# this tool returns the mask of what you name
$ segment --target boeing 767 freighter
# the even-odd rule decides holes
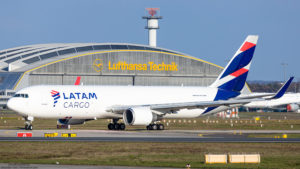
[[[32,130],[32,122],[35,118],[50,118],[57,119],[62,124],[81,124],[89,120],[93,120],[102,118],[109,119],[113,119],[113,123],[108,124],[109,129],[125,130],[125,125],[145,125],[150,130],[158,129],[163,130],[165,126],[156,122],[164,118],[193,118],[218,112],[223,111],[229,108],[248,103],[259,98],[238,97],[245,84],[248,73],[257,42],[259,36],[249,35],[246,39],[225,68],[213,84],[207,87],[191,87],[175,86],[171,87],[129,86],[103,86],[63,85],[44,85],[28,87],[20,90],[7,103],[8,108],[22,115],[26,120],[25,129]],[[282,97],[282,91],[271,98]],[[123,119],[125,123],[118,123],[118,119]]]

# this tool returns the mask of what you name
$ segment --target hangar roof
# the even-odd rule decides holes
[[[0,50],[0,72],[12,72],[16,71],[20,72],[25,71],[31,68],[33,68],[45,63],[61,59],[73,54],[76,53],[80,54],[81,53],[96,51],[115,50],[144,50],[164,52],[184,55],[182,53],[169,50],[161,48],[146,46],[148,45],[142,45],[122,43],[58,43],[56,44],[43,44],[23,46],[4,50]]]

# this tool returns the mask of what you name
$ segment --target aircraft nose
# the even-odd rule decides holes
[[[10,98],[7,103],[7,105],[8,109],[9,109],[21,115],[27,115],[26,111],[25,110],[24,104],[21,104],[24,102],[16,98]]]
[[[8,100],[7,105],[8,109],[15,111],[13,101],[14,103],[14,98],[12,98]]]
[[[14,98],[10,98],[7,103],[7,105],[8,109],[9,109],[15,112],[20,113],[20,112],[22,109],[22,104],[20,104],[18,100]]]

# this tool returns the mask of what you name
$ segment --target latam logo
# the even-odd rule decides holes
[[[61,96],[59,91],[51,90],[51,96],[52,96],[54,100],[53,107],[56,107],[57,102],[58,104],[58,98],[59,100],[62,96],[62,104],[64,108],[89,108],[90,106],[90,100],[97,100],[98,98],[95,92],[85,92],[87,93],[81,92],[71,92],[69,93],[61,92]]]
[[[58,100],[60,97],[60,93],[58,91],[52,90],[51,91],[51,96],[53,97],[54,101],[53,107],[55,107],[57,102],[58,102]]]

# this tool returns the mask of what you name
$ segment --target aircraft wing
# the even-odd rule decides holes
[[[161,112],[171,111],[176,111],[182,109],[193,109],[202,108],[202,109],[210,107],[226,106],[230,106],[235,105],[237,106],[246,104],[255,101],[263,101],[272,99],[276,99],[282,97],[291,83],[293,79],[293,77],[291,77],[277,92],[276,94],[271,97],[267,98],[261,98],[263,97],[257,98],[235,98],[227,100],[210,101],[192,102],[183,102],[173,103],[155,104],[135,105],[118,105],[110,107],[105,111],[121,114],[126,110],[131,108],[140,107],[148,107],[152,110],[155,110]]]
[[[241,105],[249,103],[253,101],[261,101],[265,99],[241,99],[243,100],[237,99],[231,100],[227,100],[221,101],[223,100],[215,101],[195,102],[189,102],[173,103],[157,104],[133,105],[117,106],[113,106],[107,109],[108,112],[112,112],[117,113],[117,114],[122,113],[126,110],[130,108],[141,107],[148,107],[152,110],[163,111],[176,111],[182,109],[192,109],[212,107],[223,106],[237,105]]]

